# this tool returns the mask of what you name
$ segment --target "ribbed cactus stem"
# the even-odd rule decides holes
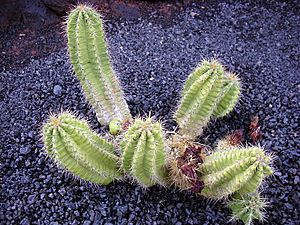
[[[254,219],[255,220],[264,221],[264,212],[265,208],[267,205],[267,203],[265,199],[261,197],[259,193],[256,192],[251,194],[241,195],[234,196],[232,200],[230,201],[228,205],[232,212],[232,220],[242,220],[245,225],[251,225]]]
[[[91,130],[86,122],[75,118],[74,116],[68,113],[64,113],[57,116],[51,116],[47,123],[43,126],[43,134],[45,147],[49,156],[70,172],[79,177],[85,180],[104,185],[108,184],[115,179],[122,176],[118,168],[119,158],[114,153],[114,146],[99,136]]]
[[[124,140],[121,144],[122,152],[122,163],[124,170],[134,177],[140,184],[146,187],[154,185],[156,183],[164,184],[166,177],[165,159],[166,157],[163,134],[162,128],[159,122],[153,123],[150,117],[146,120],[136,119],[134,123],[128,130],[125,134]]]
[[[200,179],[204,181],[205,187],[202,191],[201,194],[207,197],[214,198],[222,198],[234,193],[245,194],[255,192],[266,176],[272,174],[272,170],[269,165],[271,158],[268,154],[267,156],[262,149],[258,147],[249,147],[247,148],[235,148],[223,150],[220,150],[206,157],[203,164],[201,165],[200,170],[201,177]]]
[[[229,113],[234,107],[238,100],[240,91],[240,86],[239,79],[235,75],[224,72],[223,66],[215,60],[211,61],[204,61],[188,78],[183,89],[181,102],[174,116],[180,128],[179,133],[188,135],[193,138],[202,134],[203,127],[207,125],[211,117],[220,117]]]
[[[80,82],[88,100],[95,110],[100,123],[108,125],[112,119],[118,119],[125,121],[131,118],[130,112],[127,104],[125,100],[117,78],[111,66],[107,49],[102,21],[100,15],[93,9],[84,5],[80,5],[69,14],[67,22],[67,28],[68,44],[70,56],[75,72]]]

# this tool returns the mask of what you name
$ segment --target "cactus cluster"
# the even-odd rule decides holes
[[[217,149],[213,151],[205,146],[195,142],[195,138],[201,134],[211,118],[217,118],[227,115],[234,107],[239,99],[240,89],[240,82],[237,76],[225,71],[223,66],[217,60],[204,61],[189,76],[182,91],[182,98],[174,115],[174,119],[178,123],[179,131],[167,134],[162,127],[161,123],[150,118],[132,118],[119,83],[110,63],[101,16],[92,8],[82,4],[70,12],[67,21],[67,32],[69,53],[75,72],[87,99],[94,108],[99,122],[103,125],[108,126],[109,134],[106,139],[93,132],[85,121],[76,118],[69,113],[63,113],[56,116],[52,115],[43,128],[44,143],[48,156],[54,160],[69,172],[83,179],[94,183],[106,185],[116,179],[130,177],[145,188],[157,184],[168,186],[174,185],[184,190],[188,190],[212,199],[225,199],[232,197],[232,201],[229,205],[235,217],[248,224],[254,219],[262,219],[261,212],[265,204],[255,194],[264,178],[273,173],[270,164],[271,157],[259,147],[242,147],[233,137],[219,141]]]

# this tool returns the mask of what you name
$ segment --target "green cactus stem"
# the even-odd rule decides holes
[[[192,138],[202,134],[203,128],[209,121],[211,117],[222,117],[231,112],[238,100],[240,92],[240,83],[237,76],[229,73],[224,72],[223,66],[215,60],[210,61],[204,61],[194,72],[190,74],[184,86],[182,93],[182,98],[178,108],[174,116],[180,128],[179,133],[188,135]]]
[[[90,7],[81,4],[70,13],[67,20],[67,31],[69,54],[76,74],[85,93],[87,99],[94,108],[97,115],[98,121],[102,124],[108,125],[111,120],[118,119],[125,121],[131,119],[131,115],[121,89],[117,78],[112,68],[107,50],[107,48],[103,26],[101,17],[95,10]]]
[[[272,168],[269,166],[271,157],[264,152],[260,147],[248,147],[246,148],[235,148],[223,150],[220,150],[208,156],[204,159],[204,163],[200,167],[200,172],[201,180],[204,181],[205,187],[202,191],[201,194],[207,197],[218,199],[234,193],[245,194],[255,192],[262,182],[265,177],[272,174]]]
[[[122,175],[118,168],[119,157],[114,154],[114,146],[99,136],[91,130],[86,122],[75,118],[74,116],[68,113],[63,113],[57,116],[51,116],[43,128],[43,134],[44,144],[48,155],[71,173],[85,180],[100,184],[107,185],[115,179],[120,178]]]
[[[253,220],[258,220],[262,222],[264,219],[264,211],[267,204],[265,199],[261,197],[259,193],[255,192],[255,193],[244,195],[234,196],[234,198],[230,201],[228,205],[232,212],[232,220],[242,220],[245,225],[251,225],[253,222]]]
[[[132,126],[129,128],[125,134],[123,142],[121,143],[122,155],[122,165],[125,171],[126,171],[138,181],[142,186],[147,187],[154,185],[156,183],[164,184],[166,180],[166,174],[165,161],[166,155],[165,150],[163,133],[161,125],[157,122],[153,123],[151,118],[145,119],[147,120],[136,119]]]

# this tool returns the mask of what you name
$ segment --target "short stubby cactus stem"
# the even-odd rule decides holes
[[[263,221],[265,216],[264,213],[265,208],[268,204],[266,200],[260,196],[259,192],[255,192],[255,193],[243,195],[239,195],[235,194],[232,198],[228,205],[232,212],[232,220],[241,220],[243,221],[245,225],[251,225],[253,221],[254,220],[258,220],[261,222]]]
[[[166,156],[164,139],[162,127],[159,122],[152,122],[152,118],[149,118],[145,120],[140,119],[136,119],[129,129],[127,131],[121,144],[122,154],[122,165],[123,169],[127,172],[140,184],[145,187],[148,187],[158,183],[165,185],[166,181],[166,170],[165,166],[166,162]]]

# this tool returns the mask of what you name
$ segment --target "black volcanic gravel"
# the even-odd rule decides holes
[[[133,115],[145,115],[151,113],[157,118],[164,120],[169,130],[174,127],[171,116],[179,96],[179,92],[187,76],[201,59],[215,57],[225,64],[231,70],[239,74],[243,83],[243,96],[237,108],[226,118],[211,122],[200,141],[211,145],[215,140],[236,129],[247,129],[251,117],[258,115],[261,121],[263,139],[260,144],[275,155],[274,166],[276,170],[275,175],[264,184],[263,194],[270,202],[267,212],[268,224],[299,224],[300,188],[299,112],[300,92],[300,9],[298,1],[269,1],[263,4],[256,1],[223,1],[219,3],[214,2],[209,5],[194,4],[177,16],[169,26],[159,25],[155,11],[148,19],[124,20],[110,20],[105,22],[113,62],[121,82]],[[136,185],[125,182],[116,182],[105,187],[86,184],[66,174],[45,157],[40,139],[40,128],[50,112],[58,112],[62,109],[68,109],[89,120],[92,127],[99,132],[103,132],[103,128],[98,124],[93,111],[84,98],[77,79],[73,76],[66,50],[61,51],[39,60],[32,60],[26,67],[15,69],[0,68],[0,134],[1,163],[0,167],[1,187],[0,195],[1,201],[0,224],[107,224],[222,224],[229,220],[229,211],[223,202],[211,202],[201,197],[174,189],[165,189],[157,186],[144,190]]]

